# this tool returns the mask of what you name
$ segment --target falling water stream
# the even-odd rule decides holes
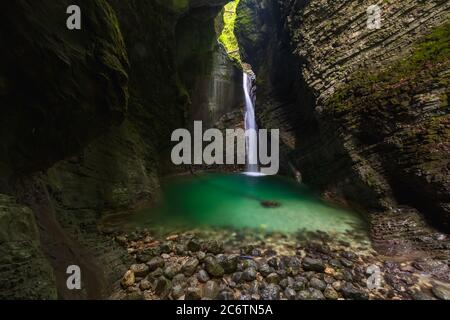
[[[247,165],[246,172],[249,174],[255,174],[259,172],[258,159],[258,146],[257,131],[258,129],[256,121],[255,110],[255,96],[253,90],[253,82],[251,77],[245,71],[243,74],[243,86],[245,97],[245,129],[248,134],[246,147],[247,149]]]

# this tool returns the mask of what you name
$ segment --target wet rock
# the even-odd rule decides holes
[[[184,290],[182,286],[181,285],[177,285],[172,288],[172,290],[171,295],[173,299],[177,300],[184,296]]]
[[[163,242],[165,243],[161,244],[159,248],[160,248],[160,252],[163,254],[168,254],[172,252],[173,248],[173,244],[170,242]]]
[[[346,270],[344,270],[342,271],[343,279],[348,282],[354,281],[353,280],[353,275],[350,271]]]
[[[310,288],[308,289],[309,293],[309,298],[312,300],[325,300],[325,298],[322,292],[319,290],[315,288]]]
[[[140,278],[147,276],[147,275],[150,271],[148,266],[145,264],[133,264],[130,268],[130,270],[134,273],[135,277],[142,277]]]
[[[181,274],[176,274],[172,279],[172,284],[173,286],[178,285],[182,285],[180,286],[184,287],[186,282],[186,278],[185,275],[180,273]]]
[[[223,243],[219,241],[215,240],[209,240],[204,243],[204,247],[205,251],[214,254],[218,254],[223,252]]]
[[[310,298],[310,294],[308,290],[303,290],[299,291],[296,297],[297,300],[309,300]]]
[[[238,255],[229,255],[231,256],[223,255],[219,255],[217,258],[218,261],[224,270],[226,274],[230,274],[236,271],[238,264]]]
[[[270,259],[267,262],[267,264],[271,267],[275,269],[278,269],[279,267],[279,261],[277,257],[274,257]]]
[[[261,205],[266,208],[277,208],[281,206],[281,203],[275,201],[271,201],[267,200],[268,201],[261,201]]]
[[[238,266],[239,271],[244,271],[245,269],[252,268],[256,269],[258,268],[258,264],[252,259],[245,259],[241,261]]]
[[[203,288],[203,296],[207,298],[214,299],[218,296],[220,289],[218,285],[215,281],[208,281]]]
[[[323,272],[325,269],[325,265],[322,260],[318,259],[315,259],[307,257],[303,260],[302,266],[305,271],[310,271]]]
[[[238,284],[244,281],[242,275],[244,274],[241,272],[238,272],[234,273],[232,277],[232,281],[233,281]]]
[[[140,289],[144,291],[146,290],[150,290],[152,287],[152,285],[150,281],[146,279],[143,279],[140,283],[139,288],[140,286]]]
[[[164,276],[169,279],[171,279],[176,275],[181,272],[181,267],[177,264],[173,263],[168,265],[164,268]]]
[[[133,301],[139,301],[144,299],[142,292],[138,291],[135,291],[126,295],[126,300]]]
[[[165,264],[165,260],[160,257],[155,257],[151,259],[151,260],[147,262],[147,266],[149,267],[149,271],[151,271],[151,272],[159,268],[163,268]]]
[[[347,268],[352,268],[354,264],[353,263],[353,262],[345,258],[341,258],[340,261],[343,266]]]
[[[301,259],[295,256],[293,257],[289,258],[286,264],[289,267],[295,269],[297,269],[301,268],[302,264],[302,263]]]
[[[185,296],[186,300],[201,300],[202,298],[202,291],[200,288],[194,287],[189,287],[186,291],[186,292]]]
[[[255,268],[254,267],[250,267],[246,269],[245,270],[242,274],[242,279],[246,281],[252,281],[256,279],[256,277],[257,273]]]
[[[165,299],[169,294],[171,290],[172,284],[171,286],[171,281],[166,278],[163,275],[156,280],[155,287],[155,292],[161,299]]]
[[[312,288],[314,288],[321,291],[325,290],[327,286],[325,282],[317,278],[312,278],[309,283],[309,286]]]
[[[186,255],[186,249],[185,245],[181,244],[178,244],[176,245],[174,250],[176,254],[182,256]]]
[[[187,276],[190,276],[194,274],[199,264],[199,260],[196,258],[189,258],[183,265],[181,269],[183,273]]]
[[[201,250],[201,243],[198,239],[194,238],[190,240],[189,240],[186,245],[186,249],[192,252],[197,252]]]
[[[359,300],[367,300],[369,297],[367,293],[357,288],[352,284],[350,283],[346,283],[341,289],[340,291],[344,297],[348,299]]]
[[[118,236],[115,238],[116,242],[122,246],[126,246],[128,241],[126,236],[122,235],[120,236]]]
[[[217,297],[217,300],[225,301],[234,300],[234,293],[232,291],[228,290],[222,290]]]
[[[324,291],[323,293],[326,299],[333,300],[337,300],[339,298],[339,294],[337,292],[332,286],[328,286]]]
[[[121,281],[121,284],[123,288],[127,288],[133,286],[135,283],[135,276],[133,272],[134,271],[128,270],[123,277]]]
[[[329,265],[335,268],[341,268],[342,266],[341,262],[337,259],[330,259],[329,261]]]
[[[197,274],[197,278],[199,282],[204,283],[205,283],[210,280],[210,278],[208,274],[205,270],[201,269],[203,270],[200,270]]]
[[[263,287],[260,291],[260,295],[262,300],[279,300],[280,298],[280,288],[278,285],[272,284],[268,284],[268,285]]]
[[[278,284],[279,284],[280,280],[280,276],[276,273],[272,273],[270,274],[266,277],[266,279],[267,283]]]
[[[289,300],[295,300],[297,295],[296,291],[294,289],[290,288],[286,288],[284,291],[284,297]]]
[[[286,278],[281,280],[279,284],[281,288],[286,289],[288,287],[293,287],[295,282],[295,281],[292,277],[288,277]]]
[[[442,284],[439,284],[435,283],[434,285],[433,283],[432,291],[435,296],[439,299],[444,300],[450,300],[450,286]]]
[[[253,249],[251,253],[252,256],[256,257],[260,257],[262,254],[261,250],[259,249]]]
[[[274,268],[270,267],[269,264],[265,263],[263,263],[259,265],[258,270],[261,274],[263,277],[267,277],[270,274],[275,271]]]
[[[206,257],[206,253],[202,251],[198,251],[200,252],[197,252],[197,256],[198,260],[202,262]]]
[[[308,282],[308,280],[306,278],[302,277],[296,277],[294,283],[292,287],[297,291],[301,291],[305,289]]]
[[[215,257],[214,257],[209,256],[205,258],[205,268],[208,273],[213,277],[221,277],[223,276],[225,272],[221,265],[220,265]]]

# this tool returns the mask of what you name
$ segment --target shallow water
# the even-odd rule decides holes
[[[196,176],[184,176],[167,179],[163,184],[163,200],[158,206],[152,209],[145,209],[137,211],[127,222],[141,226],[148,225],[155,225],[179,227],[183,226],[192,227],[230,227],[234,229],[252,229],[271,232],[293,233],[300,231],[314,232],[319,231],[333,236],[357,234],[365,234],[366,226],[363,220],[357,213],[328,205],[306,188],[288,179],[272,176],[253,177],[242,174],[204,174]],[[262,204],[266,201],[271,201],[275,207],[267,208]]]

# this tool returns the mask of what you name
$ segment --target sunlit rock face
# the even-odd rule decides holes
[[[406,1],[382,4],[382,26],[378,31],[367,28],[367,8],[374,3],[370,1],[353,2],[320,0],[291,2],[243,0],[238,7],[237,32],[246,59],[253,64],[259,80],[260,91],[269,93],[264,97],[260,93],[258,105],[261,123],[267,127],[281,127],[284,153],[291,164],[300,170],[305,181],[348,202],[355,203],[370,210],[385,211],[403,205],[412,206],[436,226],[449,230],[450,190],[448,160],[449,151],[448,112],[448,79],[445,75],[449,65],[448,55],[440,54],[448,41],[447,13],[450,7],[447,1]],[[254,37],[253,26],[264,31],[263,35]],[[264,59],[254,59],[255,52]]]

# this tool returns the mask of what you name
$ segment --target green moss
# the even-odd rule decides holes
[[[239,45],[236,37],[234,32],[235,28],[236,16],[236,10],[240,0],[235,0],[225,5],[223,17],[224,25],[222,32],[218,40],[222,43],[228,54],[233,60],[241,64],[241,59],[239,49]]]

